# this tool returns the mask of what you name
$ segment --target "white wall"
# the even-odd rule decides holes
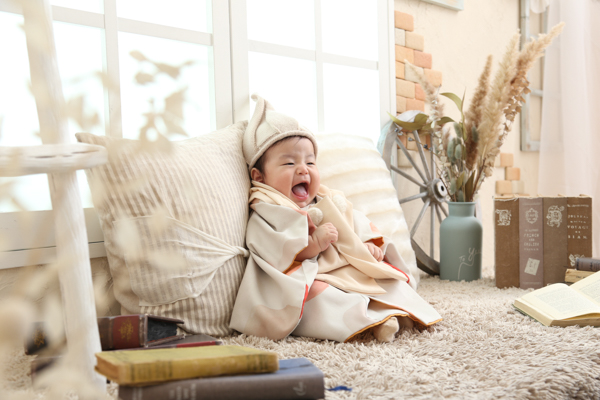
[[[519,28],[519,0],[465,0],[464,11],[455,11],[417,0],[395,0],[395,9],[412,15],[415,19],[415,32],[425,36],[425,52],[432,54],[433,60],[433,69],[443,72],[442,92],[453,92],[461,97],[466,88],[465,108],[467,108],[488,55],[492,54],[494,58],[494,74],[510,39]],[[504,170],[496,167],[494,177],[486,179],[480,191],[484,230],[483,245],[483,260],[484,276],[492,276],[494,264],[494,237],[493,200],[496,180],[504,179]],[[537,188],[538,172],[538,153],[520,152],[520,141],[519,120],[517,116],[512,130],[500,151],[514,154],[515,166],[521,168],[521,179],[525,181],[525,191],[530,194]],[[449,101],[444,101],[446,114],[453,118],[460,118],[456,106]]]

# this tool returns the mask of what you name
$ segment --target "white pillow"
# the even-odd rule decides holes
[[[394,243],[410,270],[417,283],[421,277],[417,266],[415,254],[411,246],[410,233],[389,172],[382,157],[371,140],[365,137],[342,134],[317,135],[317,140],[319,147],[317,162],[321,178],[321,183],[330,188],[341,190],[356,209],[364,213],[384,235],[390,238]]]
[[[203,333],[220,336],[230,334],[229,322],[233,305],[246,263],[247,251],[244,247],[248,211],[249,175],[242,151],[242,139],[247,122],[243,121],[210,134],[173,143],[173,151],[169,154],[162,152],[139,152],[140,142],[82,133],[76,135],[80,142],[103,145],[109,149],[109,163],[87,171],[95,207],[98,213],[105,240],[105,247],[114,284],[114,295],[121,305],[121,314],[146,313],[181,319],[185,321],[183,328],[192,333]]]

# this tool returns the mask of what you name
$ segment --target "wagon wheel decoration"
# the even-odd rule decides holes
[[[418,132],[413,130],[414,139],[408,134],[407,141],[414,141],[418,152],[409,151],[398,136],[407,135],[396,124],[391,121],[384,128],[385,140],[383,146],[383,158],[387,167],[392,173],[392,177],[397,174],[418,187],[419,193],[399,199],[401,205],[407,203],[420,200],[423,204],[415,221],[409,227],[412,247],[415,252],[418,268],[431,275],[439,275],[439,261],[435,259],[435,239],[436,235],[435,224],[436,217],[440,224],[448,214],[444,205],[447,201],[447,189],[437,174],[434,155],[427,145],[422,145]],[[423,250],[421,246],[415,239],[415,235],[429,208],[430,213],[429,230],[429,255]],[[416,173],[415,177],[399,166],[397,154],[398,146]],[[429,162],[427,161],[426,150],[429,155]],[[417,162],[417,154],[421,162]]]

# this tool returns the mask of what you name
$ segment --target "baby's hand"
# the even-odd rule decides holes
[[[377,261],[382,261],[384,257],[382,250],[377,246],[374,244],[370,242],[366,242],[365,245],[370,252]]]
[[[319,245],[320,251],[324,251],[328,248],[331,243],[335,243],[338,238],[338,231],[332,223],[325,223],[315,229],[313,235]]]

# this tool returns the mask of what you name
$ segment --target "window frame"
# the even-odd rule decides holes
[[[104,0],[104,14],[67,8],[59,6],[51,6],[53,20],[103,29],[104,71],[110,80],[116,84],[107,89],[105,96],[105,123],[107,136],[122,137],[118,33],[125,32],[212,46],[213,50],[212,72],[214,81],[213,89],[215,128],[219,129],[242,120],[246,120],[250,117],[248,62],[248,51],[255,51],[316,61],[317,68],[317,95],[319,130],[324,128],[323,62],[379,70],[380,116],[380,126],[389,121],[389,113],[396,108],[394,77],[394,38],[393,28],[394,0],[377,0],[379,60],[370,61],[323,53],[320,42],[320,11],[321,0],[315,0],[315,51],[247,40],[246,0],[212,0],[212,33],[199,32],[117,17],[117,0]],[[0,234],[14,239],[8,248],[3,249],[3,256],[0,270],[22,266],[46,264],[56,260],[54,232],[42,238],[33,238],[25,231],[53,219],[53,210],[0,213]],[[95,208],[84,208],[91,259],[106,256],[103,241],[103,236]],[[23,14],[19,6],[10,0],[0,0],[0,12]]]
[[[530,122],[531,118],[530,111],[530,100],[531,96],[539,97],[543,103],[544,94],[543,89],[532,89],[531,92],[523,95],[524,100],[521,106],[520,117],[520,150],[524,152],[539,152],[540,148],[540,141],[531,139]],[[520,26],[521,36],[520,45],[522,49],[529,39],[533,37],[530,27],[531,9],[531,5],[530,0],[520,0]],[[548,34],[548,9],[542,15],[541,33]],[[538,62],[540,62],[542,75],[544,70],[543,55]]]
[[[232,78],[235,83],[233,87],[234,121],[247,120],[250,116],[250,105],[249,100],[248,51],[312,61],[316,63],[316,82],[318,127],[319,131],[324,130],[325,113],[324,108],[324,97],[323,64],[327,63],[379,71],[380,115],[380,125],[382,126],[389,121],[388,113],[395,109],[394,60],[392,56],[394,52],[393,21],[394,9],[392,0],[377,0],[378,30],[378,61],[373,61],[327,53],[323,52],[321,44],[321,0],[314,0],[315,18],[315,50],[311,50],[263,42],[248,39],[247,31],[246,8],[246,0],[231,0],[231,30]]]

